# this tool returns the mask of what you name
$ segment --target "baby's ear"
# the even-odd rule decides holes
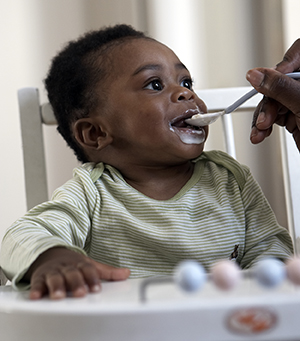
[[[74,136],[78,143],[85,149],[91,149],[100,151],[110,144],[112,141],[112,137],[103,129],[98,121],[92,118],[83,118],[76,121],[73,127]]]

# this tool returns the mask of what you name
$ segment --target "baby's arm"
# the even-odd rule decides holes
[[[0,253],[1,267],[8,278],[12,281],[12,285],[19,288],[31,286],[30,298],[37,299],[48,293],[52,299],[64,297],[69,291],[72,296],[83,296],[88,291],[96,291],[100,284],[100,279],[110,279],[115,280],[128,278],[129,274],[129,269],[118,269],[98,263],[87,257],[86,251],[90,246],[91,230],[94,225],[94,212],[99,210],[101,203],[99,193],[88,173],[83,169],[78,169],[82,174],[81,178],[75,177],[56,191],[51,201],[42,204],[34,208],[16,222],[7,230],[2,242]]]
[[[82,254],[76,252],[63,247],[54,247],[42,253],[30,267],[22,279],[31,282],[30,299],[39,299],[45,295],[49,294],[50,299],[63,299],[68,293],[75,297],[82,297],[88,292],[96,292],[100,290],[100,280],[123,280],[127,279],[130,273],[129,269],[120,269],[107,265],[99,263]]]
[[[275,257],[284,261],[293,255],[293,247],[292,240],[287,230],[279,225],[274,214],[261,189],[250,173],[249,172],[246,184],[242,192],[245,209],[246,229],[244,254],[240,264],[242,268],[248,268],[252,266],[260,259],[264,257]]]

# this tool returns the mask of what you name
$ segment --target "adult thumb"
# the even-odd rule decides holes
[[[264,95],[273,99],[280,103],[291,111],[298,116],[300,112],[300,82],[285,75],[286,74],[281,73],[276,70],[267,68],[257,68],[248,71],[246,77],[249,82],[256,90]]]

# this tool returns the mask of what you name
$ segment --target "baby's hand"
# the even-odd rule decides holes
[[[49,294],[50,299],[61,299],[66,297],[67,293],[75,297],[82,297],[86,295],[88,291],[93,292],[100,291],[101,286],[100,279],[111,280],[124,280],[128,278],[131,270],[123,268],[115,268],[111,266],[99,263],[81,254],[62,247],[56,247],[48,250],[41,254],[38,258],[32,265],[24,277],[31,282],[30,299],[39,299],[45,295]]]

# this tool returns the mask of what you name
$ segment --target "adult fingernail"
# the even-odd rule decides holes
[[[261,86],[264,80],[265,75],[261,72],[257,70],[253,69],[255,70],[249,70],[246,76],[247,80],[254,86],[258,87]]]
[[[257,119],[256,124],[259,125],[259,124],[264,122],[266,117],[265,116],[265,112],[261,111],[263,112],[260,112]]]
[[[251,131],[250,139],[251,139],[256,136],[258,132],[256,127],[253,127]]]

